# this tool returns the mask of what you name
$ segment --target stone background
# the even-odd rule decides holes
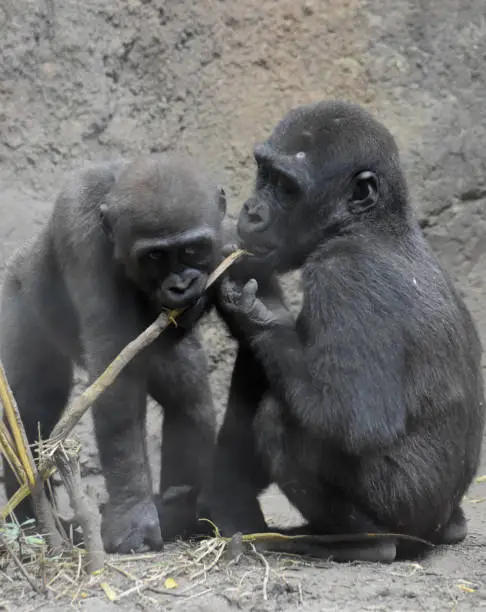
[[[464,293],[484,339],[486,335],[486,153],[486,25],[484,0],[198,0],[83,0],[0,0],[0,273],[12,250],[42,226],[66,172],[84,161],[180,148],[202,158],[227,186],[232,214],[236,213],[250,189],[253,173],[252,147],[290,107],[324,98],[343,98],[363,104],[387,124],[399,142],[414,201],[430,241]],[[276,595],[263,604],[260,591],[235,602],[217,590],[184,610],[228,609],[232,607],[247,610],[466,610],[486,607],[485,509],[481,502],[486,493],[486,484],[475,484],[465,505],[470,523],[470,536],[463,546],[435,553],[418,567],[401,564],[389,568],[362,566],[309,568],[300,572],[303,605],[293,592]],[[223,408],[234,348],[213,316],[202,329],[211,360],[213,390],[220,415]],[[87,417],[76,431],[84,442],[83,467],[87,480],[102,486]],[[273,489],[265,496],[265,508],[272,519],[291,521],[296,515]],[[149,435],[155,467],[161,415],[151,410]],[[299,297],[296,282],[288,282],[289,300],[296,305]],[[473,593],[461,589],[461,580],[472,581]],[[102,610],[104,603],[91,600],[89,609]]]

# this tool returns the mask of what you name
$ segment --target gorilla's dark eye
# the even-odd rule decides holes
[[[164,253],[162,251],[158,250],[152,250],[154,251],[149,251],[146,255],[147,258],[151,260],[160,261],[163,257]]]
[[[183,256],[188,258],[195,259],[202,259],[208,256],[211,250],[211,246],[209,242],[203,241],[187,244],[183,249]]]
[[[298,184],[292,179],[286,175],[280,172],[275,174],[274,182],[276,190],[276,195],[281,205],[285,208],[291,208],[296,202],[300,192]]]
[[[278,190],[287,195],[293,196],[297,195],[299,190],[297,184],[290,178],[283,174],[279,173],[276,179],[276,186]]]

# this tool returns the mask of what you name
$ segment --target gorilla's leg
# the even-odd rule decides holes
[[[289,500],[301,513],[308,524],[294,529],[278,529],[279,532],[290,535],[345,535],[369,533],[381,533],[390,531],[386,526],[381,524],[364,509],[360,507],[350,499],[337,487],[326,484],[318,475],[326,472],[326,461],[331,459],[326,454],[325,445],[319,440],[304,436],[294,424],[287,425],[280,405],[273,396],[266,396],[262,402],[254,426],[258,447],[272,475],[280,488]],[[325,543],[294,540],[289,542],[277,542],[265,547],[277,551],[325,557],[331,557],[337,561],[375,561],[390,562],[396,558],[396,544],[393,540],[360,541],[336,543]]]
[[[160,491],[163,495],[170,487],[184,485],[200,487],[209,470],[213,453],[216,431],[215,412],[208,377],[205,353],[197,339],[189,334],[171,347],[171,341],[168,333],[159,356],[153,359],[150,366],[149,393],[164,409],[164,415]]]
[[[209,472],[213,455],[216,433],[215,411],[209,381],[205,354],[199,342],[191,333],[175,342],[169,333],[178,334],[178,330],[168,330],[165,336],[158,341],[156,356],[152,356],[149,379],[149,394],[164,408],[163,434],[161,459],[160,492],[156,502],[159,512],[159,518],[164,539],[169,540],[177,536],[186,537],[195,533],[207,533],[207,526],[197,524],[196,503],[202,484]]]
[[[253,431],[253,421],[260,401],[267,388],[267,382],[260,365],[255,359],[251,350],[240,343],[233,371],[227,409],[219,435],[213,468],[200,500],[199,515],[208,517],[214,522],[224,535],[230,536],[237,532],[250,533],[266,531],[267,526],[257,497],[271,482],[257,451]]]
[[[39,439],[39,432],[43,440],[49,437],[68,400],[72,383],[73,369],[71,361],[63,355],[58,346],[49,337],[42,328],[35,314],[25,300],[6,285],[2,304],[4,324],[1,331],[1,355],[7,378],[18,406],[29,443],[32,444]],[[16,507],[15,515],[21,523],[34,515],[30,496]],[[19,486],[14,474],[4,460],[5,485],[8,497],[12,496]]]

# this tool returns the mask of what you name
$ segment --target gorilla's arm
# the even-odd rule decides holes
[[[359,288],[349,285],[349,274],[346,287],[337,281],[333,289],[329,288],[330,319],[323,325],[305,304],[307,328],[302,330],[308,341],[304,344],[299,329],[287,318],[283,320],[278,313],[269,308],[255,296],[256,283],[252,280],[243,288],[232,281],[225,281],[221,290],[222,305],[230,314],[260,360],[274,392],[288,409],[290,417],[312,432],[329,440],[335,439],[352,454],[360,454],[369,449],[390,445],[405,431],[406,405],[401,381],[396,380],[396,373],[402,367],[395,362],[403,357],[395,348],[400,345],[393,332],[382,336],[377,332],[383,324],[379,314],[373,311],[372,304],[365,312],[357,311],[350,298]],[[375,335],[373,345],[363,341],[357,341],[358,336],[374,331]],[[387,404],[382,398],[394,400]],[[378,419],[382,427],[376,427]]]
[[[107,551],[127,552],[144,549],[144,544],[155,550],[163,546],[156,509],[152,499],[152,484],[147,453],[145,430],[147,383],[147,366],[144,354],[136,357],[121,373],[117,379],[99,398],[93,407],[93,419],[101,466],[109,496],[109,501],[103,514],[103,537]],[[108,281],[99,284],[88,274],[78,285],[78,291],[86,296],[80,316],[80,331],[85,352],[84,363],[91,381],[97,378],[126,345],[144,329],[144,323],[137,318],[137,311],[128,292],[120,292]]]

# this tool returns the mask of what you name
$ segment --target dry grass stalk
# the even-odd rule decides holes
[[[40,477],[30,448],[27,439],[18,408],[5,374],[3,364],[0,363],[0,400],[10,431],[6,427],[2,420],[0,443],[0,450],[7,459],[8,463],[14,468],[14,472],[21,486],[31,493],[36,515],[45,530],[51,548],[55,553],[62,549],[62,538],[57,528],[52,507],[48,499],[43,485],[43,481]],[[7,506],[8,512],[13,510],[11,501]],[[23,496],[18,496],[21,500]]]
[[[268,562],[264,555],[256,549],[255,545],[251,544],[252,549],[255,555],[259,558],[263,565],[265,569],[265,573],[262,586],[263,590],[263,597],[264,601],[268,601],[268,584],[270,572],[270,567]]]
[[[4,432],[8,444],[10,448],[15,449],[18,460],[17,464],[21,465],[26,479],[31,486],[34,485],[36,477],[36,469],[33,457],[30,449],[17,405],[7,380],[5,372],[2,364],[0,364],[0,395],[4,412],[12,433],[12,437],[9,432]]]

